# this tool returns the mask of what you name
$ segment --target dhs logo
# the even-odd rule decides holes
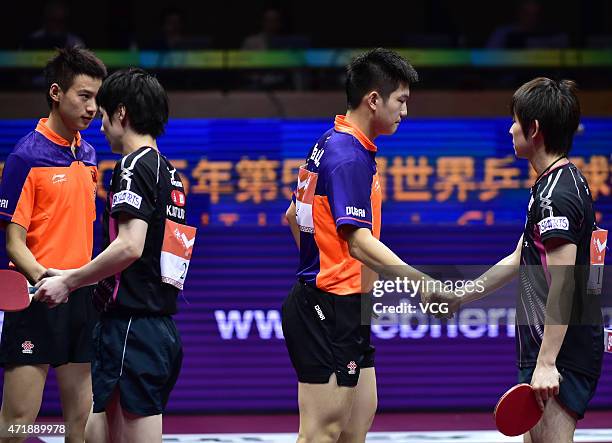
[[[366,214],[365,209],[358,208],[351,206],[346,206],[346,215],[351,215],[356,217],[365,218]]]

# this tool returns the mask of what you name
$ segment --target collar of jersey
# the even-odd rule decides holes
[[[42,134],[46,138],[55,144],[66,147],[72,147],[71,143],[58,134],[52,130],[46,125],[48,118],[41,118],[38,123],[36,127],[36,131]],[[81,143],[81,137],[80,132],[77,131],[75,137],[75,145],[80,147]]]
[[[543,178],[549,175],[553,172],[561,168],[570,164],[571,164],[571,160],[570,162],[568,158],[568,162],[563,164],[555,165],[555,166],[540,177],[539,178],[535,183],[534,181],[534,186],[535,186],[541,182],[542,182]]]
[[[371,141],[355,126],[346,120],[346,116],[342,115],[336,115],[334,123],[334,128],[336,131],[346,133],[351,135],[357,139],[363,147],[369,151],[377,152],[377,146]]]

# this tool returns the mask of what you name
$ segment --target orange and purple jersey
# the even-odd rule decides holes
[[[42,266],[63,269],[77,268],[91,261],[93,243],[93,225],[96,215],[95,201],[97,178],[96,156],[93,147],[82,139],[78,132],[75,139],[75,155],[71,149],[71,144],[46,126],[47,119],[41,119],[35,129],[20,140],[6,160],[0,185],[0,223],[13,222],[27,230],[26,241],[27,247]]]
[[[297,275],[299,279],[324,291],[339,295],[362,293],[362,264],[350,256],[348,244],[337,232],[341,225],[348,225],[370,229],[376,238],[380,238],[382,195],[375,162],[376,146],[356,127],[346,120],[345,116],[336,116],[334,128],[324,134],[310,151],[305,165],[300,166],[295,199],[300,236],[300,262]]]

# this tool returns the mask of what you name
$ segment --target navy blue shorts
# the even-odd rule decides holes
[[[557,399],[562,406],[572,415],[579,420],[583,418],[588,404],[593,397],[595,393],[598,382],[598,378],[560,367],[558,369],[563,378],[559,388],[559,394]],[[519,368],[518,382],[530,384],[535,367]]]
[[[90,363],[93,358],[93,343],[92,338],[93,330],[99,316],[92,303],[92,287],[83,287],[71,293],[66,303],[50,309],[46,303],[33,301],[29,307],[22,311],[5,313],[0,344],[0,365],[29,365],[48,364],[55,367],[70,363]]]
[[[122,409],[136,415],[147,416],[162,414],[167,404],[169,396],[178,378],[183,358],[182,344],[173,319],[169,316],[139,316],[113,317],[104,315],[94,329],[94,339],[95,355],[92,365],[92,379],[94,399],[94,412],[101,412],[105,410],[108,402],[116,387],[118,387]]]

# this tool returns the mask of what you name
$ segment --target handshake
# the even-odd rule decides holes
[[[68,270],[60,270],[48,268],[40,277],[36,285],[36,292],[33,298],[35,300],[46,303],[50,308],[55,307],[62,303],[67,303],[70,290],[67,285],[66,280],[67,275],[72,271]]]
[[[459,291],[447,290],[441,283],[443,282],[430,280],[434,287],[433,290],[427,290],[430,288],[426,288],[420,292],[421,298],[421,305],[424,311],[432,314],[437,318],[451,319],[461,306],[464,295],[464,291]],[[433,309],[434,305],[437,308]],[[456,292],[462,292],[459,294]]]
[[[443,282],[417,271],[410,276],[406,275],[402,277],[392,274],[382,279],[378,279],[373,282],[371,292],[375,300],[385,296],[389,296],[383,301],[382,299],[372,304],[374,314],[378,315],[386,313],[393,314],[406,314],[419,312],[439,318],[451,319],[459,309],[461,305],[479,298],[486,288],[476,282],[465,280],[447,280]],[[417,305],[406,302],[406,296],[411,298],[419,296],[421,301]]]

